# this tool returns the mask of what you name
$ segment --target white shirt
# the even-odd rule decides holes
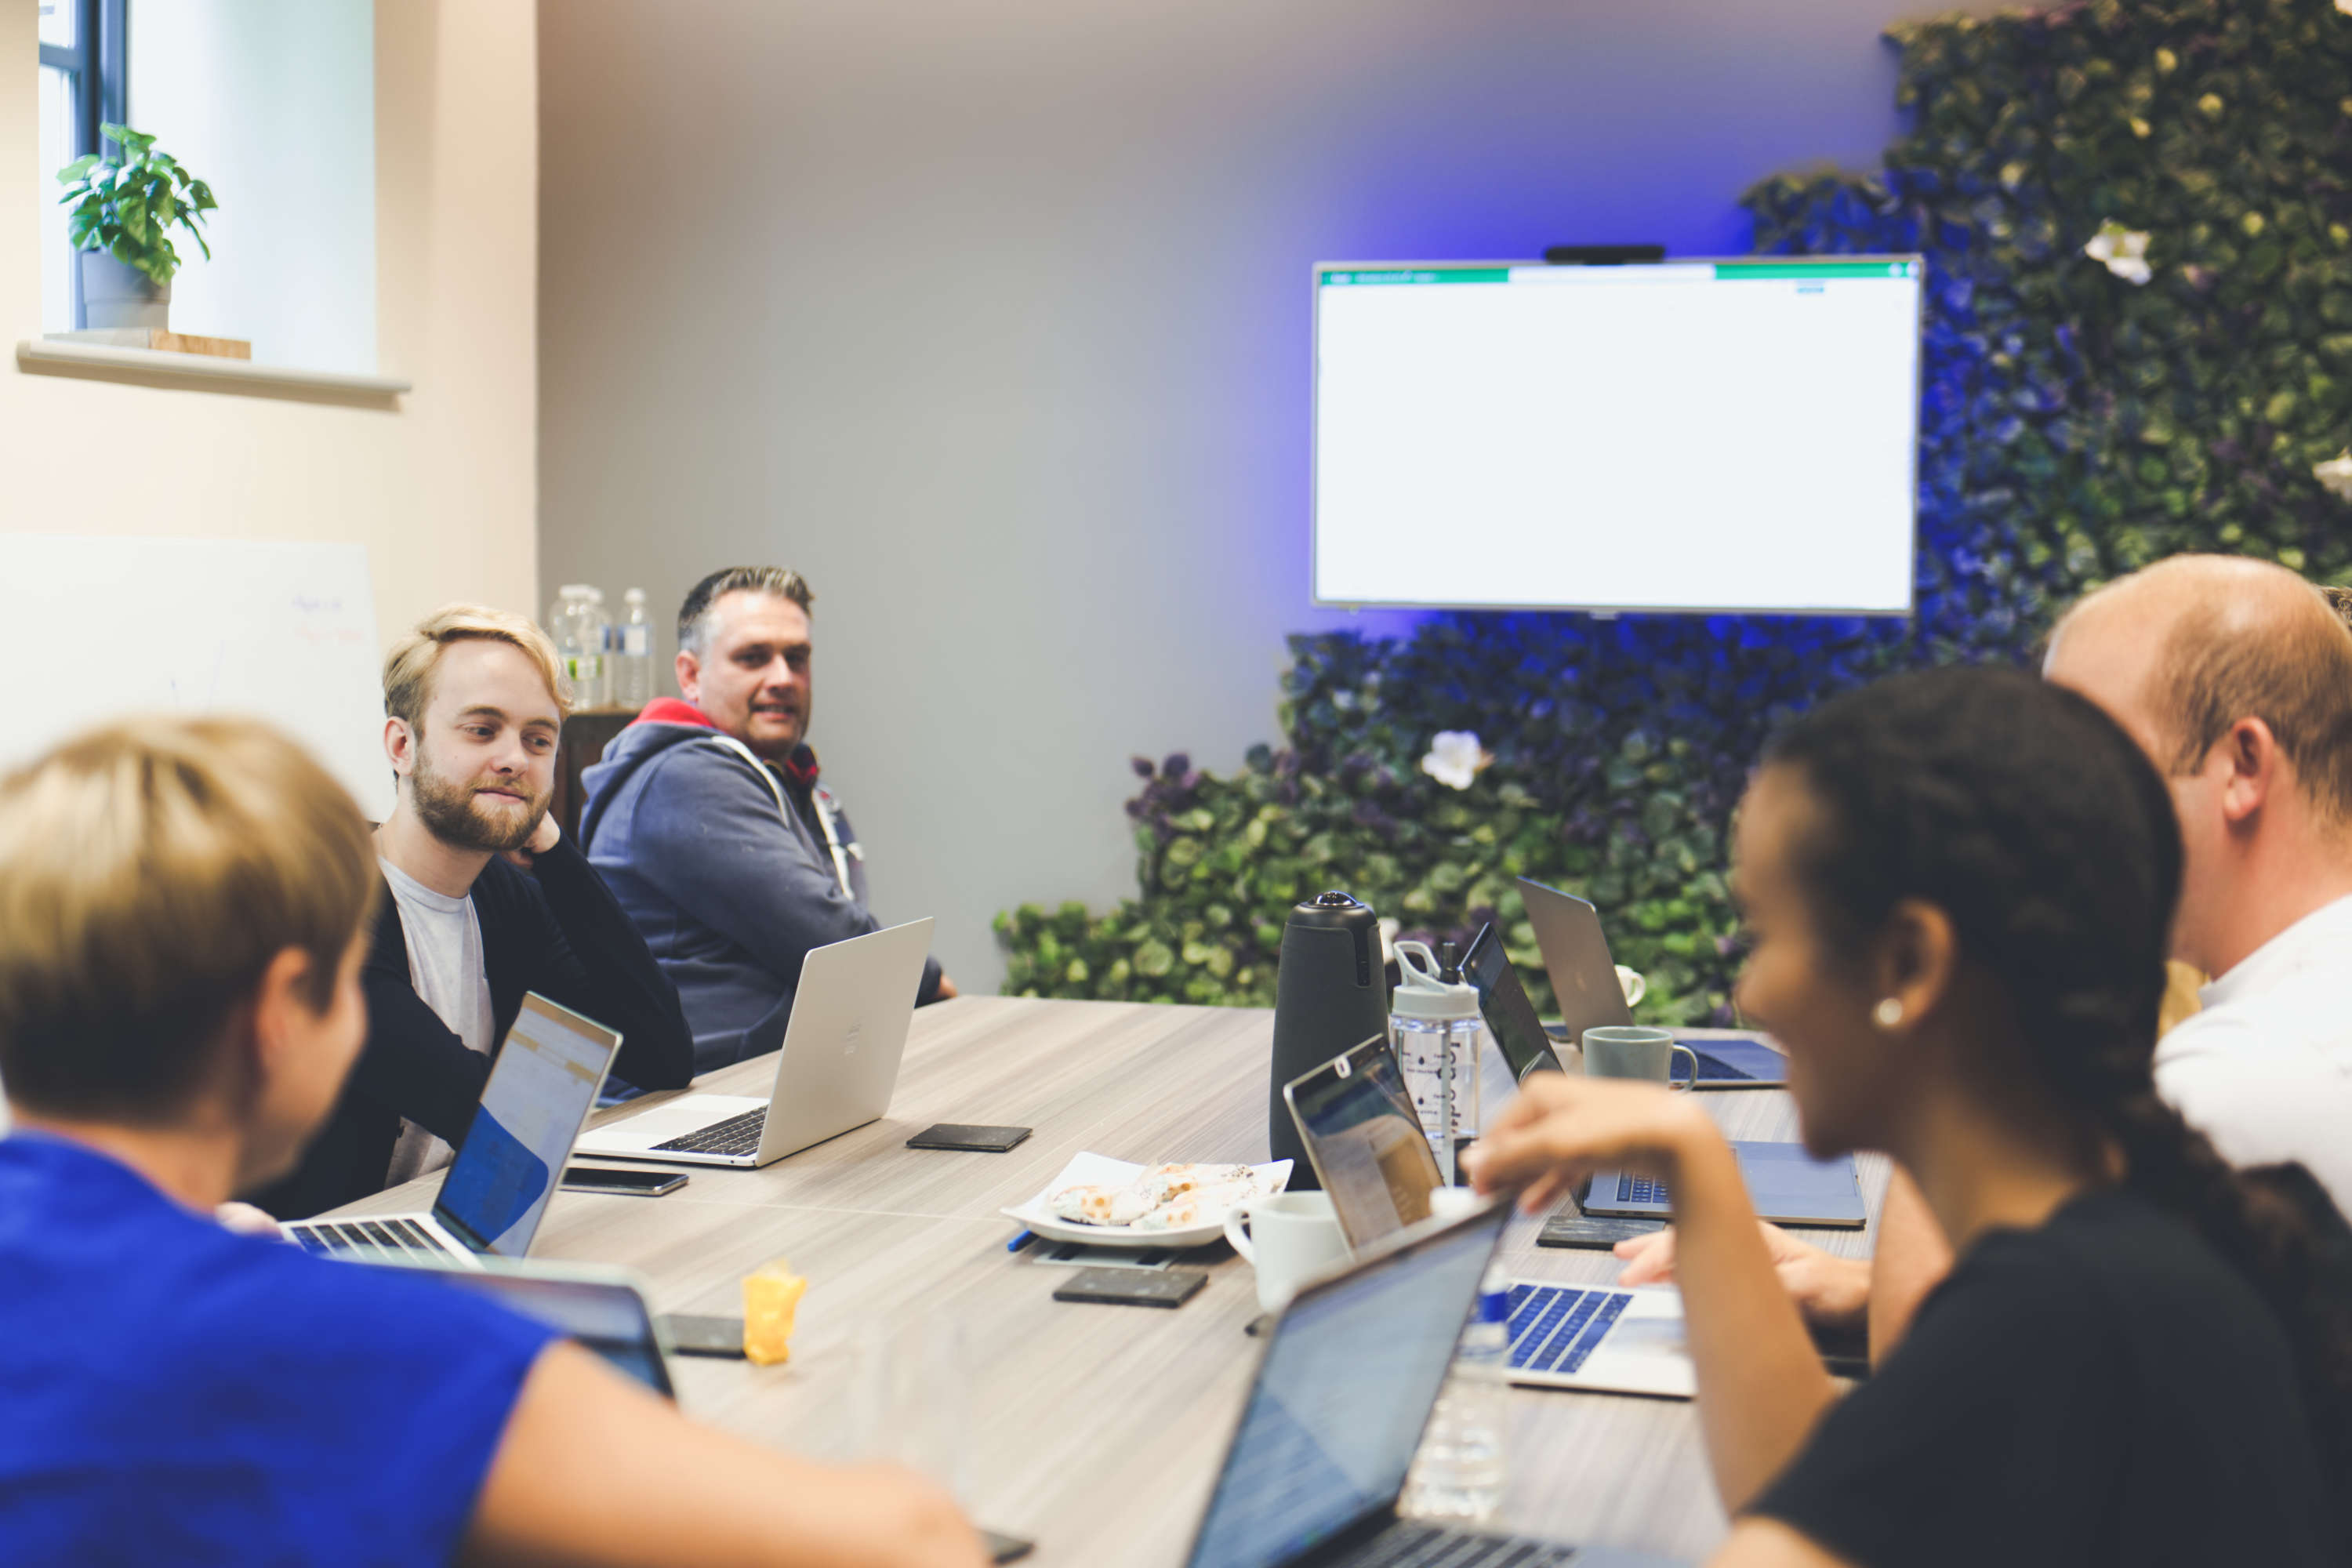
[[[2302,1162],[2347,1212],[2352,1212],[2352,896],[2323,907],[2290,926],[2200,991],[2203,1007],[2158,1040],[2153,1068],[2159,1092],[2233,1164],[2252,1165],[2292,1160]]]
[[[469,898],[452,899],[430,889],[385,860],[381,866],[395,901],[405,941],[412,984],[418,995],[470,1050],[488,1054],[496,1023],[478,920]],[[404,1121],[388,1172],[388,1184],[396,1184],[450,1163],[451,1146],[415,1122]]]

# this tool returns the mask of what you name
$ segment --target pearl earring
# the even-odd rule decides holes
[[[1899,999],[1890,996],[1879,1002],[1874,1011],[1874,1018],[1878,1026],[1884,1029],[1893,1029],[1901,1024],[1905,1016],[1905,1006]]]

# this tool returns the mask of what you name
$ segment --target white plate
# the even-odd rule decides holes
[[[1151,1167],[1082,1152],[1041,1192],[1023,1205],[1000,1210],[1043,1237],[1092,1246],[1183,1248],[1205,1245],[1222,1237],[1224,1215],[1221,1213],[1208,1223],[1182,1229],[1143,1229],[1134,1226],[1094,1226],[1066,1221],[1053,1214],[1047,1203],[1052,1194],[1073,1185],[1127,1186]],[[1270,1194],[1285,1190],[1292,1167],[1291,1161],[1282,1160],[1251,1167]]]

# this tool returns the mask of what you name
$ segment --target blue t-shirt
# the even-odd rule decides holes
[[[0,1142],[0,1560],[15,1568],[56,1564],[439,1564],[453,1559],[523,1381],[553,1332],[465,1290],[308,1255],[271,1240],[233,1235],[177,1205],[121,1163],[68,1141],[21,1132]]]

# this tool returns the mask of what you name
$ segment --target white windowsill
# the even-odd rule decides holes
[[[33,373],[98,375],[106,379],[178,384],[199,381],[223,392],[247,391],[284,395],[311,395],[331,401],[390,400],[413,390],[407,380],[262,364],[246,361],[101,344],[41,340],[21,340],[16,348],[19,369]]]

